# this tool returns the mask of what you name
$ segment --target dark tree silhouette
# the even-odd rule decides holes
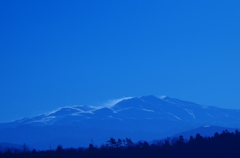
[[[39,151],[35,149],[31,151],[23,149],[21,150],[12,149],[8,149],[0,153],[0,158],[70,158],[114,158],[157,158],[240,158],[240,134],[237,130],[234,132],[224,131],[221,133],[216,133],[211,137],[204,137],[199,134],[198,133],[195,137],[191,136],[189,140],[185,139],[181,136],[172,139],[168,138],[157,142],[161,142],[162,143],[150,144],[146,141],[138,141],[138,143],[133,143],[130,138],[122,139],[118,139],[110,138],[104,146],[103,144],[100,148],[96,147],[91,143],[88,148],[81,148],[75,149],[73,148],[65,149],[61,146],[57,146],[56,150],[51,150]]]

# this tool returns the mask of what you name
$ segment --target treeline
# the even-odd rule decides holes
[[[52,150],[38,151],[34,149],[29,151],[26,145],[23,146],[23,150],[11,150],[9,149],[3,152],[0,152],[0,158],[240,158],[240,134],[237,130],[231,133],[227,131],[223,131],[221,134],[216,133],[211,137],[202,137],[199,133],[195,137],[191,136],[189,139],[185,139],[181,136],[178,138],[159,140],[154,141],[154,143],[150,144],[145,141],[140,141],[134,144],[130,138],[122,139],[117,139],[111,138],[104,144],[99,147],[94,146],[93,144],[89,144],[89,148],[71,148],[65,149],[60,146],[58,146],[56,150]]]

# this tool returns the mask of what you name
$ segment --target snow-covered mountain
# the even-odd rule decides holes
[[[46,114],[41,115],[29,118],[25,118],[11,122],[10,121],[9,126],[16,126],[25,124],[32,125],[79,125],[83,122],[87,120],[122,120],[120,121],[127,120],[150,119],[152,120],[156,119],[161,120],[182,122],[194,124],[194,123],[207,124],[223,124],[231,126],[235,125],[240,125],[240,110],[224,109],[219,108],[215,107],[205,106],[194,103],[171,98],[167,97],[144,96],[142,97],[135,97],[123,99],[120,100],[115,104],[111,106],[96,107],[83,105],[70,107],[64,107]]]
[[[69,107],[64,107],[49,113],[29,118],[25,118],[7,123],[0,124],[0,142],[18,143],[27,143],[34,147],[43,148],[35,145],[43,144],[43,146],[47,144],[56,144],[56,142],[64,142],[61,144],[68,146],[84,145],[85,146],[93,140],[98,144],[103,143],[110,137],[122,138],[129,137],[136,141],[146,139],[144,140],[158,139],[201,126],[210,125],[239,128],[240,126],[240,110],[226,109],[201,105],[168,97],[142,96],[144,97],[131,97],[120,99],[114,103],[114,104],[100,107],[88,106],[85,105]]]

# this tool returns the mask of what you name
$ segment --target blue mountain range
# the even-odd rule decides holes
[[[34,117],[28,117],[6,123],[0,123],[0,142],[5,142],[15,144],[21,144],[25,143],[32,148],[41,149],[46,149],[55,148],[59,145],[66,147],[81,147],[88,146],[89,142],[99,146],[107,141],[111,137],[123,139],[127,137],[132,139],[133,141],[146,140],[162,139],[184,131],[192,130],[199,127],[208,125],[215,126],[220,126],[226,128],[240,128],[240,110],[226,109],[210,106],[201,105],[194,103],[168,97],[158,97],[150,95],[151,96],[131,97],[120,99],[111,105],[99,107],[83,105],[68,107],[64,107],[46,114],[39,115]]]

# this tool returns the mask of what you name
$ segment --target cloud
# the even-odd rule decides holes
[[[125,100],[133,98],[134,97],[125,97],[118,99],[114,99],[110,100],[103,104],[103,107],[108,107],[109,108],[113,106],[119,102]]]
[[[163,95],[158,98],[163,99],[167,97],[168,96]]]

